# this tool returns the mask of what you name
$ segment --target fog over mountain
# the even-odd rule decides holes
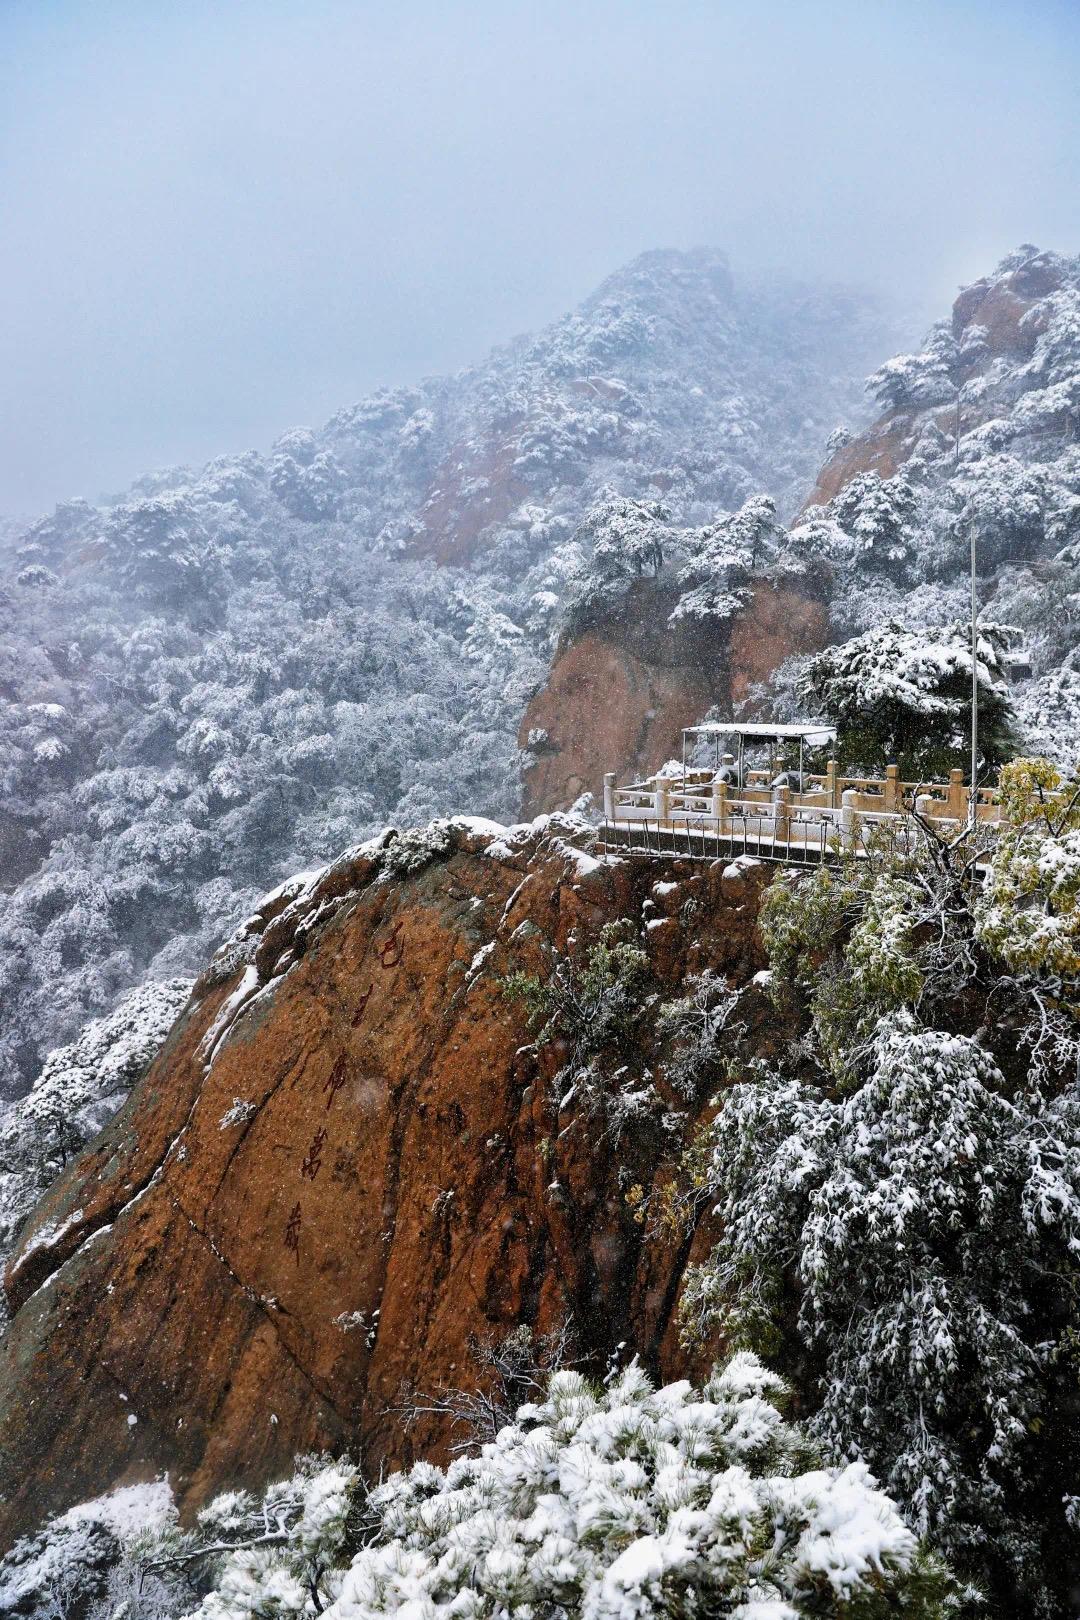
[[[654,246],[721,245],[740,267],[867,285],[913,309],[912,339],[965,283],[1025,239],[1066,249],[1078,239],[1080,183],[1075,87],[1080,71],[1080,16],[1068,0],[829,5],[639,0],[509,6],[489,0],[383,6],[368,0],[194,0],[177,7],[127,0],[8,0],[0,12],[0,163],[4,252],[0,264],[0,510],[31,517],[60,499],[118,491],[150,467],[265,446],[293,421],[323,421],[347,399],[466,365],[515,332],[537,330],[580,301],[615,266]]]
[[[1,554],[4,797],[0,817],[5,896],[0,975],[5,1009],[1,1090],[10,1094],[31,1078],[40,1056],[134,983],[192,972],[267,886],[393,821],[404,824],[462,809],[513,819],[519,807],[517,728],[529,692],[543,679],[564,602],[585,554],[572,536],[585,509],[607,491],[662,500],[675,521],[699,523],[766,490],[789,515],[810,486],[832,427],[866,413],[861,376],[882,353],[889,324],[873,301],[841,289],[804,287],[778,276],[741,284],[720,253],[651,252],[609,278],[577,312],[452,377],[379,393],[337,412],[323,427],[290,429],[270,449],[149,473],[111,505],[70,502],[10,538]]]

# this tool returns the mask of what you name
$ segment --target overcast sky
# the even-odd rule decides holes
[[[982,273],[1020,241],[1080,252],[1080,6],[1074,1],[855,0],[834,4],[774,0],[549,0],[541,5],[401,0],[0,0],[0,512],[29,513],[76,493],[92,498],[153,467],[266,444],[287,425],[316,423],[376,385],[455,368],[571,307],[611,270],[646,247],[720,245],[738,268],[764,266],[880,285],[922,310],[943,311],[958,283]]]

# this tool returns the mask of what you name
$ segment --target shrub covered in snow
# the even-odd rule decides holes
[[[563,1059],[553,1080],[552,1101],[556,1122],[587,1121],[591,1130],[614,1140],[630,1127],[655,1124],[663,1110],[648,1073],[642,1074],[634,1040],[648,1003],[649,959],[628,918],[604,925],[597,941],[578,955],[553,952],[547,977],[517,971],[507,976],[502,989],[513,1000],[522,1001],[531,1020],[538,1025],[537,1045],[557,1044]]]
[[[180,1583],[139,1568],[138,1552],[147,1545],[175,1535],[176,1517],[168,1484],[163,1480],[148,1484],[121,1487],[108,1494],[76,1506],[45,1524],[37,1534],[19,1539],[0,1560],[0,1614],[26,1620],[152,1620],[165,1620],[180,1613],[183,1597]]]
[[[1024,737],[1026,746],[1036,755],[1048,758],[1062,768],[1075,771],[1080,765],[1080,675],[1073,668],[1055,668],[1018,688],[1015,699],[1018,727]]]
[[[199,1620],[238,1620],[303,1614],[316,1591],[329,1620],[375,1620],[376,1616],[491,1617],[515,1615],[567,1620],[645,1620],[650,1617],[724,1613],[740,1620],[794,1620],[800,1616],[940,1615],[948,1584],[942,1570],[922,1553],[912,1532],[861,1463],[819,1468],[799,1432],[784,1421],[777,1406],[785,1385],[743,1352],[698,1391],[686,1382],[656,1389],[634,1363],[599,1392],[574,1371],[554,1374],[543,1399],[520,1408],[515,1419],[476,1455],[458,1458],[445,1471],[425,1462],[390,1477],[366,1497],[361,1548],[343,1569],[338,1538],[348,1510],[330,1516],[330,1535],[301,1516],[285,1549],[237,1553],[225,1560],[214,1588],[196,1612]],[[317,1556],[322,1570],[307,1589],[297,1567]]]
[[[195,1530],[185,1532],[172,1525],[148,1545],[141,1546],[144,1568],[154,1573],[190,1572],[196,1581],[213,1586],[195,1611],[203,1620],[253,1620],[320,1613],[340,1582],[340,1566],[357,1528],[358,1473],[352,1463],[303,1458],[294,1477],[268,1487],[261,1499],[246,1491],[230,1491],[216,1498],[199,1514]]]
[[[50,1052],[33,1087],[24,1097],[0,1108],[0,1267],[5,1261],[19,1228],[40,1195],[70,1157],[95,1136],[118,1109],[159,1050],[191,990],[191,980],[179,978],[145,984],[125,995],[110,1016],[90,1022],[72,1044]],[[0,1295],[0,1320],[4,1310]]]
[[[795,1081],[764,1074],[731,1090],[713,1128],[710,1188],[717,1198],[725,1232],[711,1259],[696,1272],[685,1308],[701,1327],[758,1343],[774,1335],[788,1305],[788,1279],[798,1278],[801,1334],[821,1359],[821,1401],[810,1429],[831,1451],[866,1456],[920,1528],[969,1553],[1000,1537],[1014,1555],[1033,1557],[1040,1533],[1026,1518],[1032,1428],[1047,1417],[1045,1377],[1064,1342],[1047,1327],[1067,1320],[1080,1246],[1080,1105],[1072,1095],[1049,1100],[1013,1097],[994,1060],[971,1039],[918,1028],[905,1014],[880,1025],[866,1082],[842,1101]]]
[[[1010,823],[995,850],[977,910],[979,937],[1015,970],[1056,975],[1066,982],[1066,994],[1076,1002],[1080,977],[1080,781],[1067,781],[1050,761],[1024,759],[1013,761],[1002,773],[1002,799]]]
[[[662,1005],[657,1020],[657,1034],[669,1042],[669,1054],[665,1069],[666,1078],[676,1092],[690,1100],[699,1096],[704,1088],[719,1077],[730,1041],[730,1022],[739,1000],[739,991],[730,989],[726,980],[709,969],[688,976],[685,982],[685,994]]]
[[[844,763],[879,772],[887,761],[898,763],[904,778],[937,779],[962,762],[969,738],[972,671],[969,628],[959,623],[928,632],[914,631],[895,620],[842,644],[829,647],[809,662],[804,682],[810,707],[838,725],[837,753]],[[1008,628],[982,625],[979,632],[977,671],[980,713],[979,740],[984,763],[998,765],[1011,751],[1005,657],[1014,637]]]

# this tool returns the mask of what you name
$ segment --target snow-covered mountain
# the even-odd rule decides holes
[[[320,430],[292,429],[271,448],[148,475],[111,504],[66,503],[25,531],[0,539],[0,880],[4,889],[0,922],[0,1096],[18,1093],[34,1075],[41,1058],[134,984],[188,974],[277,878],[320,861],[390,820],[411,824],[452,809],[513,816],[519,797],[516,731],[526,700],[549,666],[552,627],[579,551],[570,540],[579,517],[603,489],[664,499],[676,522],[698,522],[764,488],[789,512],[811,480],[829,429],[861,410],[860,376],[888,350],[888,320],[870,299],[843,290],[735,280],[719,253],[648,253],[609,279],[578,311],[457,376],[382,392],[338,414]]]
[[[653,1402],[639,1365],[682,1380],[655,1398],[669,1424],[680,1403],[698,1420],[723,1383],[689,1384],[737,1336],[788,1371],[813,1450],[812,1506],[849,1466],[889,1494],[855,1504],[877,1547],[886,1517],[911,1553],[911,1603],[886,1589],[875,1553],[870,1612],[1072,1615],[1077,1587],[1076,1346],[1080,1332],[1080,928],[1075,785],[1024,759],[1001,774],[1010,823],[970,883],[975,831],[922,840],[903,865],[865,860],[792,875],[760,861],[607,861],[587,816],[551,816],[509,831],[468,815],[355,844],[363,825],[456,805],[514,808],[512,724],[535,671],[580,788],[605,703],[632,734],[708,703],[823,701],[857,760],[896,746],[875,709],[902,708],[920,747],[966,744],[967,572],[970,535],[978,545],[985,758],[1042,747],[1069,763],[1080,729],[1074,656],[1080,577],[1080,263],[1025,247],[957,299],[951,319],[870,378],[885,412],[868,431],[837,435],[813,493],[788,527],[751,482],[802,457],[782,436],[806,353],[738,412],[746,437],[725,451],[717,425],[754,348],[716,261],[647,258],[552,334],[394,406],[372,406],[195,477],[165,476],[112,507],[63,509],[11,551],[7,826],[16,869],[2,944],[13,1069],[130,980],[142,984],[48,1058],[34,1087],[0,1114],[0,1249],[20,1227],[3,1285],[14,1315],[0,1342],[0,1552],[0,1598],[34,1620],[63,1613],[222,1616],[272,1604],[344,1614],[380,1559],[399,1576],[397,1542],[353,1564],[355,1517],[415,1499],[421,1531],[482,1465],[471,1457],[440,1473],[452,1435],[533,1441],[542,1399],[596,1404],[579,1370],[546,1377],[566,1354],[613,1394],[633,1457],[606,1572],[585,1563],[557,1595],[586,1615],[595,1589],[649,1617],[669,1600],[656,1575],[669,1505],[670,1439],[646,1452],[625,1404]],[[449,1568],[443,1607],[551,1588],[532,1515],[524,1560]],[[861,1604],[844,1547],[806,1559],[806,1517],[796,1527],[811,1587],[776,1586],[807,1614]],[[348,852],[268,894],[185,993],[188,961],[276,870],[348,842]],[[118,1483],[165,1472],[188,1515],[224,1486],[272,1484],[263,1499],[232,1489],[184,1531],[171,1504]],[[345,1452],[374,1472],[425,1456],[370,1497]],[[781,1386],[744,1354],[734,1361],[743,1394]],[[691,381],[705,336],[729,394]],[[677,409],[700,385],[700,462]],[[617,364],[589,369],[611,333],[631,331]],[[707,1507],[720,1486],[702,1469],[687,1485]],[[825,1562],[842,1573],[833,1604],[818,1577]],[[511,1387],[530,1399],[511,1427]],[[779,1483],[789,1531],[792,1479]]]
[[[869,379],[884,412],[866,432],[840,444],[824,467],[794,532],[802,548],[827,559],[834,573],[831,632],[838,642],[897,619],[916,633],[968,617],[970,542],[975,538],[979,609],[984,623],[1012,626],[1019,632],[1012,690],[1018,743],[1029,753],[1045,754],[1070,768],[1080,760],[1080,376],[1080,260],[1027,246],[1006,257],[992,274],[961,290],[950,316],[933,327],[920,351],[891,359]]]

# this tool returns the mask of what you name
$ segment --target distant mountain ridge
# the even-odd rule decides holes
[[[271,883],[381,828],[464,809],[512,819],[520,806],[518,722],[547,669],[562,602],[583,556],[571,538],[582,513],[606,490],[663,499],[677,522],[699,522],[764,487],[789,511],[810,481],[830,427],[859,408],[861,374],[887,350],[888,319],[872,300],[856,293],[734,278],[720,253],[648,253],[608,279],[578,311],[455,376],[378,392],[316,429],[291,429],[264,456],[254,451],[146,475],[111,506],[69,501],[0,546],[0,884],[5,889],[0,914],[0,1097],[26,1088],[46,1051],[63,1044],[132,985],[190,974]]]
[[[521,740],[530,750],[525,776],[529,808],[567,807],[586,787],[597,794],[604,769],[648,773],[678,750],[680,729],[714,706],[721,715],[754,692],[767,711],[802,717],[816,709],[803,684],[811,661],[823,646],[902,625],[913,649],[943,636],[969,613],[969,543],[975,533],[980,610],[987,622],[1010,626],[1014,746],[1072,767],[1080,756],[1080,338],[1080,260],[1025,245],[958,295],[949,317],[933,326],[920,350],[890,358],[868,380],[884,411],[863,433],[837,432],[817,481],[778,549],[774,579],[761,580],[733,618],[715,614],[696,624],[693,652],[671,612],[681,558],[697,545],[690,530],[667,533],[665,574],[659,582],[637,581],[601,622],[563,643],[547,680],[522,719]],[[896,676],[895,660],[883,650],[876,688],[869,677],[865,692],[886,691]]]
[[[375,393],[333,415],[321,429],[293,428],[280,435],[266,456],[252,451],[212,459],[200,469],[182,465],[156,470],[136,480],[105,507],[123,508],[170,494],[208,503],[250,505],[256,483],[292,517],[347,522],[365,542],[465,565],[498,547],[500,531],[522,500],[574,505],[572,491],[590,496],[606,476],[618,477],[621,493],[663,492],[683,522],[731,507],[761,489],[773,494],[782,515],[793,512],[820,463],[825,438],[838,421],[868,417],[861,380],[897,324],[869,294],[852,288],[809,286],[779,275],[737,282],[722,252],[700,249],[648,251],[606,279],[580,307],[540,332],[497,347],[476,367]],[[58,561],[101,508],[73,500],[19,538]],[[498,572],[498,554],[484,563]]]
[[[825,461],[804,507],[828,504],[859,472],[872,471],[888,479],[916,455],[932,427],[954,444],[987,422],[996,422],[997,449],[1016,440],[1032,450],[1039,439],[1068,440],[1076,437],[1075,419],[1080,403],[1069,388],[1052,400],[1037,400],[1044,367],[1035,363],[1036,350],[1052,324],[1064,327],[1072,322],[1069,306],[1080,288],[1080,260],[1030,247],[1007,257],[994,273],[960,289],[949,317],[932,329],[923,352],[895,357],[875,374],[884,414]],[[1057,312],[1045,302],[1057,298],[1063,304]]]

